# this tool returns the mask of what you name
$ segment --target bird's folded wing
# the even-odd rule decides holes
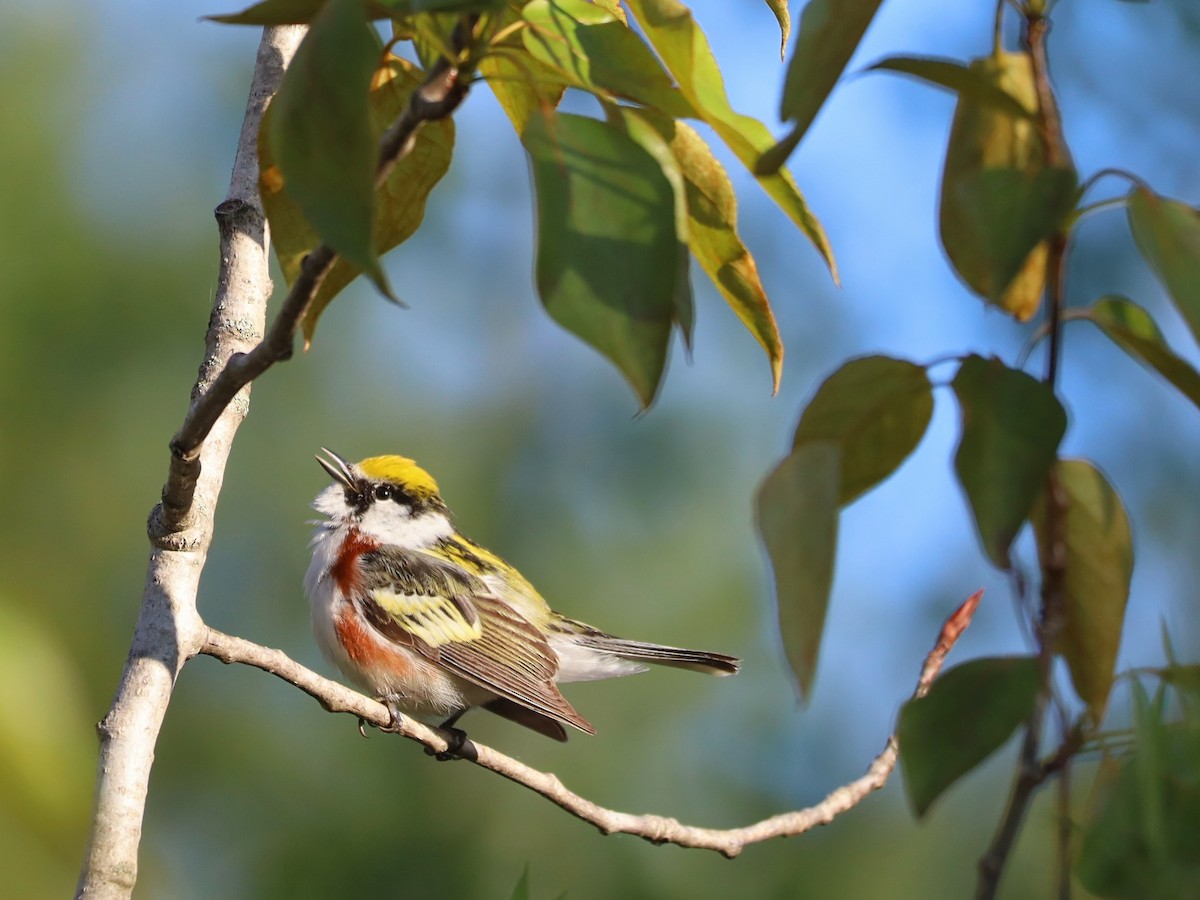
[[[358,601],[365,616],[382,635],[411,648],[448,672],[535,712],[594,734],[594,729],[561,694],[554,681],[559,661],[542,633],[502,600],[484,591],[480,581],[456,568],[430,565],[396,550],[367,568],[373,573]]]

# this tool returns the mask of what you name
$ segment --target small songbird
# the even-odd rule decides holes
[[[316,524],[313,559],[305,578],[314,628],[321,650],[346,676],[399,713],[446,716],[448,728],[469,708],[479,706],[557,740],[566,741],[566,724],[593,735],[596,729],[564,698],[556,683],[616,677],[641,672],[649,662],[724,676],[738,671],[741,662],[734,657],[618,638],[555,612],[517,569],[459,532],[433,478],[409,458],[379,455],[352,465],[327,449],[317,460],[334,480],[312,503],[327,519]]]

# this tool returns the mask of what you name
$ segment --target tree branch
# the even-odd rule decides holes
[[[733,859],[748,845],[774,838],[795,836],[827,823],[850,809],[886,783],[897,762],[899,747],[893,735],[862,777],[831,792],[822,802],[805,809],[788,812],[736,829],[713,829],[682,824],[675,819],[654,815],[638,815],[607,809],[569,790],[554,774],[537,770],[485,745],[469,740],[458,753],[463,758],[539,794],[572,815],[595,826],[604,834],[630,834],[657,844],[670,843],[689,848],[713,850]],[[348,713],[371,725],[393,732],[421,744],[436,754],[450,750],[452,735],[407,717],[394,722],[386,705],[314,673],[279,651],[209,628],[199,650],[226,663],[240,663],[262,669],[305,691],[329,711]],[[925,659],[913,696],[924,696],[941,669],[946,656],[970,622],[983,593],[979,591],[966,600],[945,622],[934,646]]]
[[[130,896],[137,876],[137,854],[154,749],[176,677],[183,663],[199,650],[205,631],[196,608],[198,583],[212,535],[214,513],[232,440],[248,408],[248,387],[238,395],[238,403],[221,407],[211,422],[202,452],[190,460],[187,511],[195,504],[197,512],[164,533],[162,507],[154,509],[148,527],[153,542],[142,601],[129,654],[111,708],[99,725],[100,745],[95,806],[88,846],[77,887],[78,897],[123,898]],[[193,395],[201,394],[232,357],[254,345],[263,335],[266,305],[271,292],[268,264],[269,234],[258,195],[257,133],[262,114],[304,32],[299,27],[265,29],[260,45],[228,195],[215,211],[220,235],[221,266],[206,341],[206,351]]]

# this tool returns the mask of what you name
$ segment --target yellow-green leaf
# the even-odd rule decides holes
[[[974,60],[951,80],[960,87],[943,173],[939,210],[941,242],[955,270],[972,291],[1025,322],[1039,307],[1046,277],[1047,239],[1062,229],[1077,200],[1077,177],[1072,167],[1046,166],[1046,151],[1032,116],[1039,109],[1032,63],[1027,53],[998,53]],[[936,61],[924,61],[923,78],[937,74],[927,68]],[[949,78],[944,68],[938,70],[942,84]]]
[[[787,0],[766,0],[767,4],[775,16],[780,27],[781,34],[780,49],[781,60],[785,57],[787,43],[790,35],[791,25],[790,13]]]
[[[1176,307],[1183,316],[1196,340],[1200,341],[1200,211],[1183,203],[1162,197],[1140,186],[1130,196],[1128,207],[1130,225],[1137,245],[1165,286]]]
[[[379,60],[379,44],[361,0],[330,0],[315,18],[289,66],[263,125],[283,188],[321,239],[351,264],[368,275],[385,294],[392,296],[377,256],[372,235],[377,146],[370,130],[368,97],[370,84]]]
[[[632,385],[645,409],[652,401],[662,379],[676,307],[679,266],[663,264],[664,260],[679,260],[679,249],[673,188],[658,162],[627,135],[605,123],[575,115],[558,114],[550,118],[532,116],[522,138],[531,157],[538,215],[537,284],[541,299],[551,317],[608,357]]]
[[[1090,308],[1081,311],[1081,315],[1098,326],[1110,339],[1129,354],[1164,377],[1194,404],[1200,408],[1200,373],[1188,362],[1175,354],[1166,343],[1160,330],[1146,310],[1124,297],[1110,296],[1096,301]]]
[[[478,71],[485,79],[518,135],[524,132],[531,116],[539,112],[546,115],[557,108],[566,86],[564,81],[547,67],[528,56],[524,51],[510,51],[521,56],[520,63],[507,53],[497,53],[485,56],[478,64]]]
[[[703,138],[689,125],[649,111],[625,109],[626,116],[635,116],[652,125],[667,142],[682,175],[686,241],[696,259],[734,312],[766,352],[771,370],[773,390],[778,390],[783,358],[783,344],[754,259],[737,234],[737,199],[728,175]]]
[[[1010,568],[1009,547],[1044,488],[1066,426],[1066,414],[1050,387],[1019,370],[1009,369],[996,359],[986,360],[973,354],[964,361],[952,384],[961,409],[962,434],[955,458],[955,470],[971,507],[983,547],[993,563],[1004,570]]]
[[[809,0],[801,15],[797,43],[788,66],[780,109],[781,118],[794,122],[792,131],[760,166],[759,171],[778,169],[806,132],[852,56],[879,7],[882,0]]]
[[[897,730],[906,792],[917,817],[925,815],[932,803],[947,789],[1003,745],[1015,731],[1030,716],[1040,684],[1037,662],[1033,657],[998,657],[976,659],[951,669],[935,681],[926,696],[908,701],[901,709]]]
[[[982,108],[990,106],[1002,114],[1020,119],[1031,119],[1035,110],[1026,104],[1037,101],[1025,91],[1021,91],[1022,99],[1017,99],[981,66],[965,66],[957,61],[926,57],[895,56],[884,59],[870,66],[869,70],[890,71],[909,75],[948,89]]]
[[[1102,720],[1113,679],[1134,561],[1130,526],[1120,498],[1097,469],[1084,460],[1062,460],[1056,466],[1057,478],[1067,498],[1066,515],[1061,532],[1066,550],[1064,581],[1064,620],[1056,649],[1065,658],[1076,692],[1086,702],[1096,723]],[[1044,565],[1049,551],[1044,502],[1039,502],[1031,515]]]
[[[872,355],[850,361],[824,381],[804,411],[794,436],[794,447],[821,441],[835,442],[841,449],[841,473],[839,504],[845,506],[890,475],[914,450],[924,434],[933,413],[932,386],[924,368],[908,361]]]
[[[695,116],[694,111],[644,41],[623,22],[609,12],[586,0],[532,0],[524,7],[523,16],[528,25],[522,32],[525,46],[532,57],[553,68],[570,84],[598,94],[624,98],[658,109],[673,117]]]
[[[689,9],[677,0],[629,0],[629,8],[679,86],[681,92],[699,115],[718,135],[749,170],[753,171],[760,156],[775,143],[766,125],[753,118],[735,112],[729,103],[722,77],[706,37],[694,21]],[[811,241],[828,265],[836,282],[837,272],[832,250],[821,224],[812,213],[789,173],[781,172],[757,177],[763,188]]]
[[[608,121],[628,135],[653,157],[670,183],[673,191],[676,234],[678,241],[676,294],[674,300],[674,319],[680,327],[686,350],[691,351],[695,317],[694,304],[690,279],[688,246],[689,234],[689,220],[684,177],[667,137],[673,119],[650,111],[625,106],[607,105],[606,110]]]
[[[418,133],[412,151],[395,166],[377,193],[374,206],[374,235],[376,252],[381,254],[401,243],[413,234],[423,218],[426,198],[448,168],[453,151],[454,125],[449,118],[427,123]],[[286,190],[268,142],[260,139],[260,193],[271,228],[276,252],[286,282],[290,285],[298,275],[303,258],[321,241]],[[404,108],[413,90],[421,83],[421,73],[405,60],[389,56],[374,76],[369,97],[369,125],[373,145]],[[318,319],[333,298],[360,273],[358,269],[345,259],[339,259],[322,283],[302,325],[307,342],[312,338]]]
[[[206,16],[207,20],[227,24],[234,24],[268,26],[292,24],[307,24],[313,20],[328,0],[263,0],[238,13],[232,14]]]
[[[788,659],[803,699],[811,694],[833,577],[838,527],[838,485],[840,481],[840,452],[836,443],[818,442],[797,447],[762,483],[756,497],[758,531],[768,551],[774,573],[780,632]]]

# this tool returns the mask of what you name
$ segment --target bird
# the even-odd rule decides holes
[[[561,693],[558,684],[630,675],[655,664],[719,675],[736,674],[741,660],[728,655],[619,638],[555,611],[518,570],[459,531],[433,477],[409,458],[395,455],[374,456],[353,464],[325,447],[316,459],[333,480],[311,504],[321,514],[312,539],[313,558],[304,579],[316,640],[326,658],[357,686],[385,702],[393,716],[446,717],[441,726],[466,739],[454,725],[467,710],[479,707],[560,742],[568,740],[565,725],[591,735],[596,730]]]

